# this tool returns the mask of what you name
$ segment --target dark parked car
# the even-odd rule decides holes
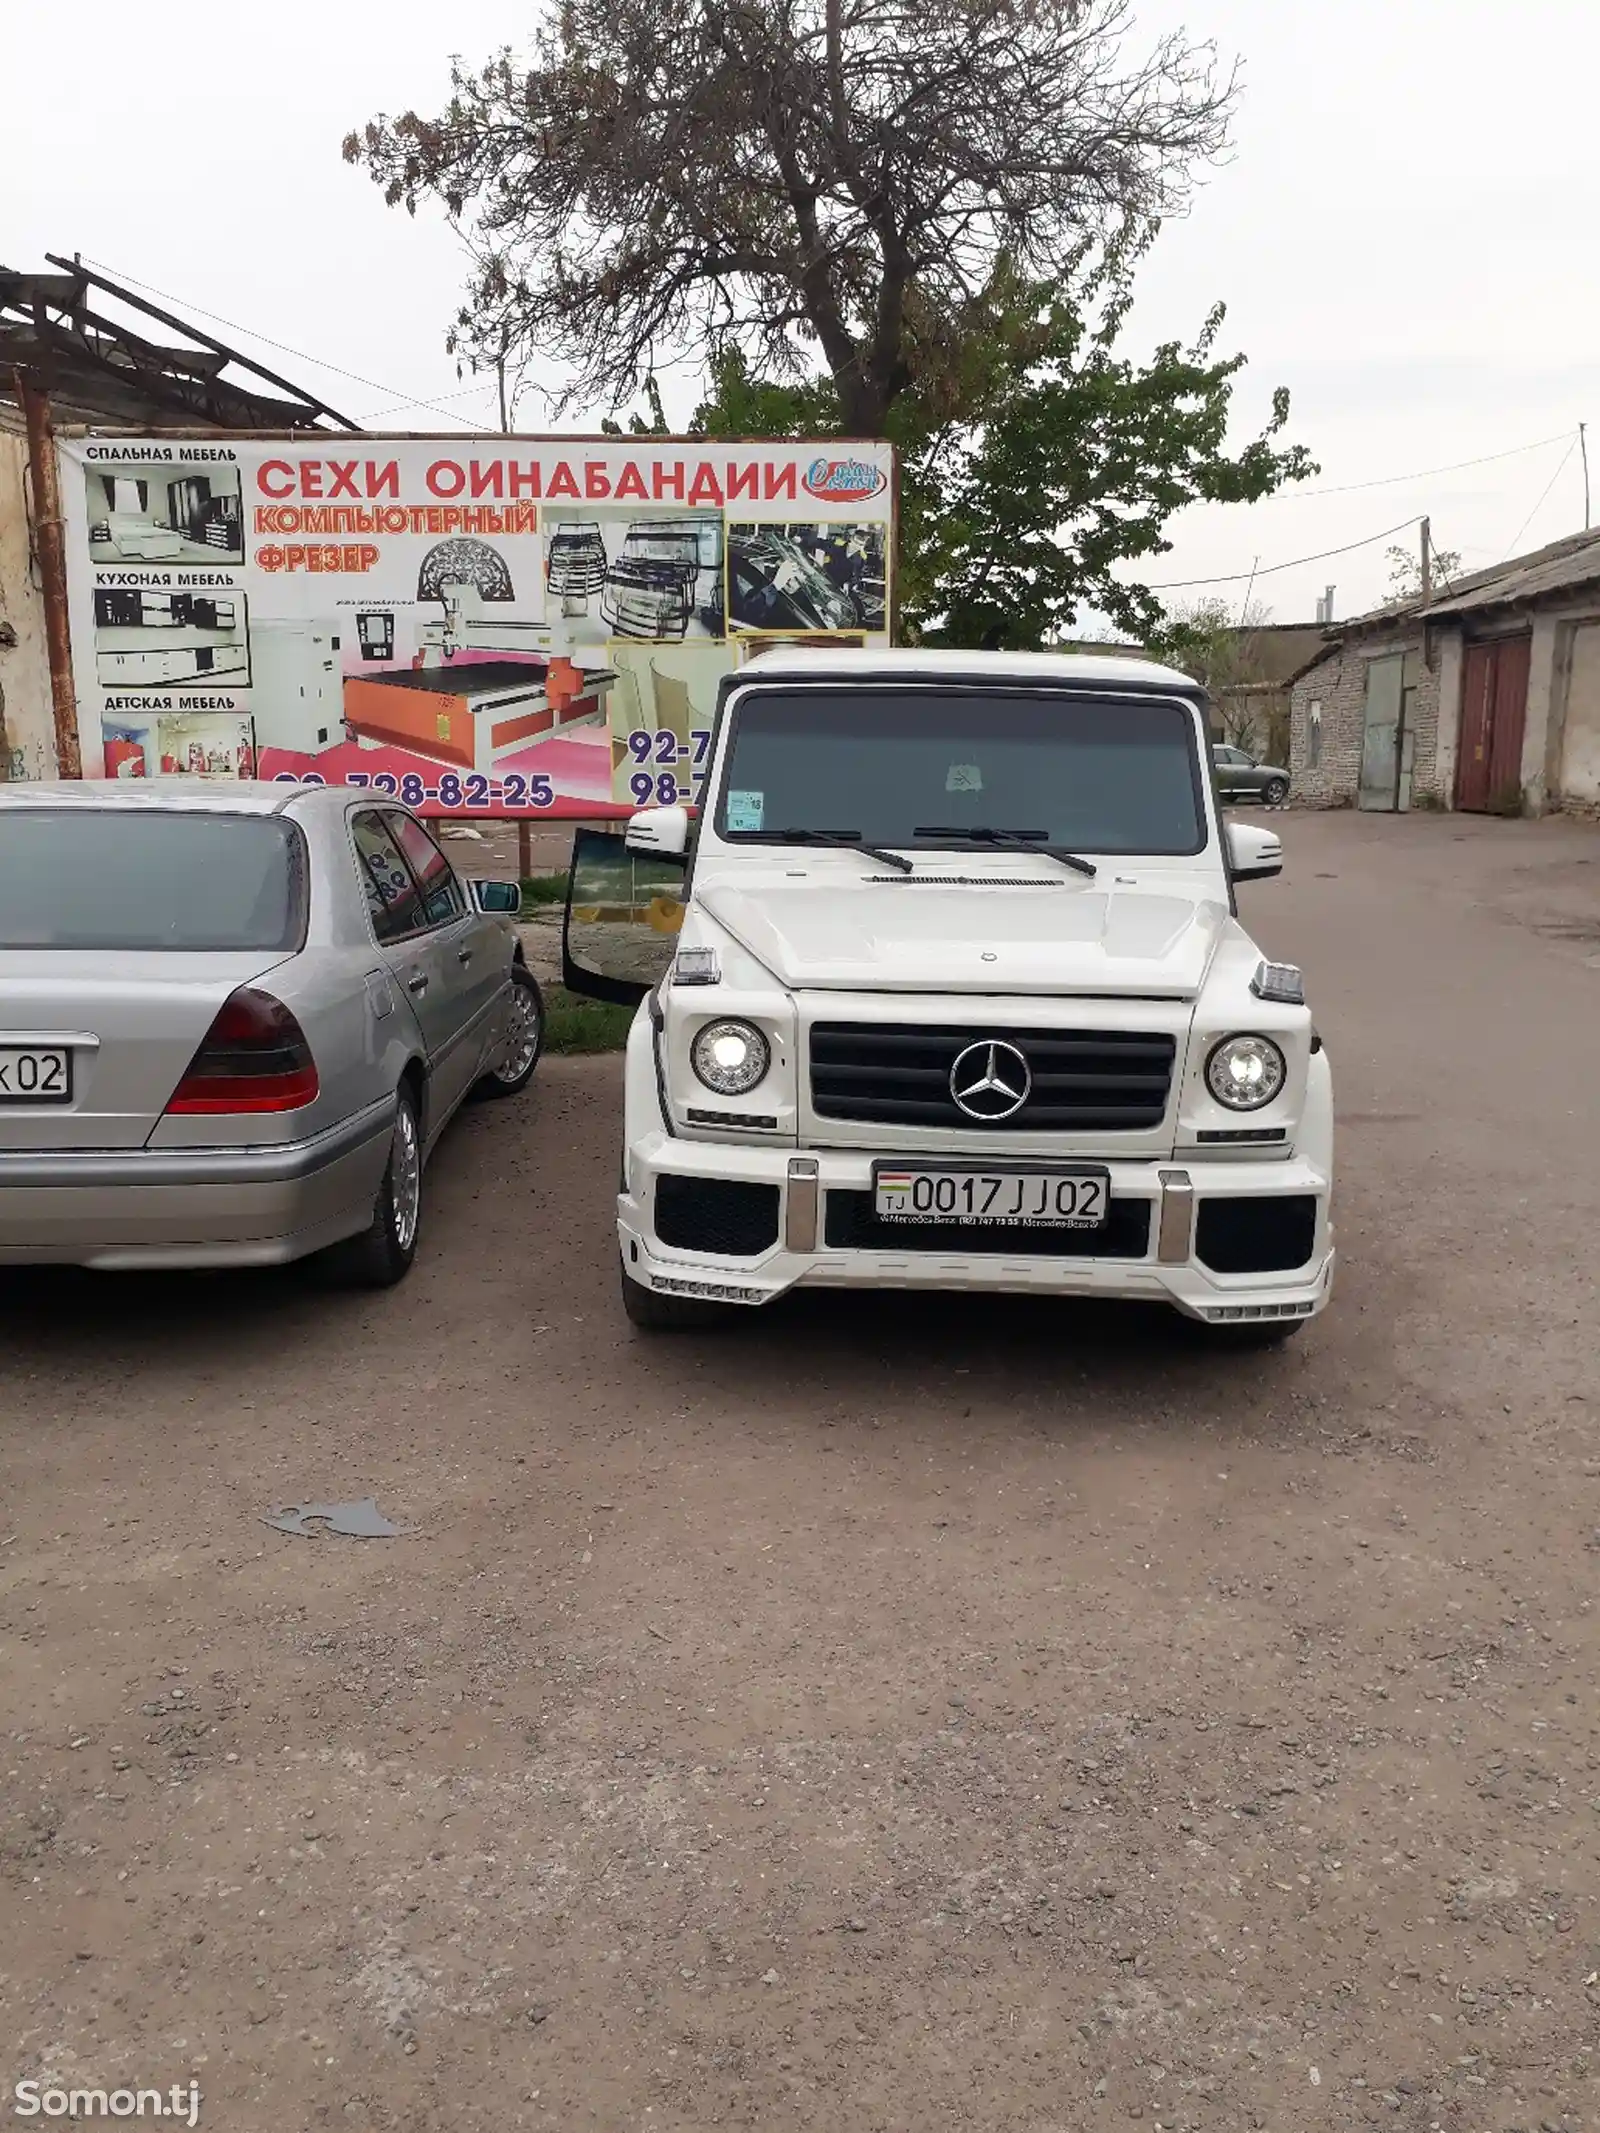
[[[1242,749],[1230,745],[1213,744],[1213,752],[1218,790],[1224,800],[1248,800],[1275,807],[1285,803],[1290,789],[1290,776],[1286,770],[1258,762]]]

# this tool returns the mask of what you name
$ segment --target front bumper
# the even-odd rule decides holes
[[[298,1259],[367,1226],[388,1160],[395,1111],[391,1098],[303,1141],[256,1147],[0,1154],[0,1264],[73,1264],[109,1271],[271,1265]]]
[[[1107,1161],[1120,1255],[1030,1253],[1023,1232],[988,1233],[994,1249],[920,1248],[907,1228],[905,1246],[876,1239],[865,1248],[827,1241],[853,1225],[830,1217],[829,1195],[871,1195],[873,1156],[852,1151],[782,1149],[686,1141],[651,1132],[631,1146],[618,1205],[619,1240],[625,1269],[635,1282],[670,1293],[759,1306],[796,1287],[893,1288],[1035,1293],[1165,1303],[1198,1320],[1217,1323],[1314,1316],[1329,1300],[1334,1260],[1329,1212],[1330,1179],[1310,1161]],[[662,1177],[743,1182],[777,1189],[776,1241],[755,1252],[694,1250],[662,1239],[657,1227],[657,1186]],[[1219,1273],[1196,1252],[1199,1202],[1227,1198],[1314,1200],[1310,1253],[1301,1265],[1262,1272]],[[896,1161],[916,1160],[896,1149]]]

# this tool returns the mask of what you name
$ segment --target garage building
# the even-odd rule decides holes
[[[1306,804],[1392,810],[1424,805],[1480,812],[1537,814],[1553,808],[1600,809],[1600,532],[1589,531],[1441,586],[1427,606],[1415,599],[1340,624],[1292,683],[1291,762],[1296,796]]]

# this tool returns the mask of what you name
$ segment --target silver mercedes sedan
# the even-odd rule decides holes
[[[451,1115],[468,1096],[512,1096],[530,1080],[541,1050],[544,1007],[512,922],[521,894],[512,883],[462,882],[428,828],[397,802],[351,788],[166,780],[0,785],[0,1263],[70,1263],[104,1269],[257,1266],[322,1254],[329,1271],[348,1281],[387,1287],[408,1272],[418,1245],[425,1165]]]

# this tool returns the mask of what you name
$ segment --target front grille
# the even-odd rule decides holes
[[[778,1186],[667,1173],[657,1178],[655,1193],[655,1232],[663,1245],[727,1257],[752,1257],[771,1247],[778,1240],[779,1194]]]
[[[961,1223],[917,1224],[883,1220],[877,1215],[872,1192],[834,1190],[825,1195],[825,1242],[830,1249],[1003,1255],[1012,1258],[1056,1258],[1139,1259],[1148,1255],[1151,1203],[1143,1198],[1112,1199],[1106,1224],[1098,1230],[1058,1228],[1025,1229]]]
[[[812,1027],[810,1045],[812,1103],[818,1117],[881,1124],[991,1131],[1137,1131],[1159,1126],[1165,1114],[1175,1055],[1175,1037],[1161,1032],[896,1026],[858,1023],[820,1023]],[[951,1088],[952,1067],[966,1047],[992,1041],[1014,1046],[1025,1058],[1032,1081],[1026,1102],[1007,1118],[973,1118],[956,1105]]]
[[[1259,1195],[1255,1196],[1206,1196],[1199,1199],[1195,1235],[1195,1254],[1202,1263],[1216,1273],[1239,1274],[1295,1270],[1305,1265],[1313,1253],[1318,1202],[1314,1195]]]

